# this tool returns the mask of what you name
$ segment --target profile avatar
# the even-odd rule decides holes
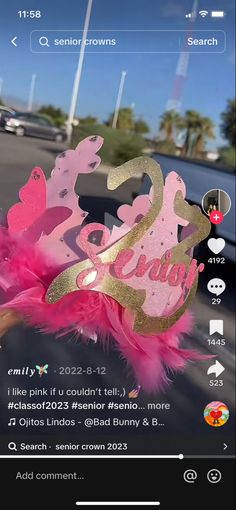
[[[212,401],[214,402],[211,402],[205,407],[204,412],[204,417],[207,424],[213,427],[219,427],[225,425],[229,417],[229,410],[227,406],[223,402],[217,401]]]

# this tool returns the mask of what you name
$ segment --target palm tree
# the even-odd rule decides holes
[[[207,117],[202,117],[200,113],[194,110],[187,110],[185,116],[185,121],[186,135],[185,142],[183,148],[183,154],[186,155],[192,156],[192,155],[201,153],[204,149],[205,138],[214,138],[214,125],[211,119]]]
[[[182,117],[174,110],[170,110],[163,113],[160,119],[160,130],[164,131],[166,136],[166,140],[169,142],[173,142],[174,140],[175,130],[179,130],[182,127],[183,123]]]
[[[201,117],[198,129],[198,132],[196,136],[194,147],[194,154],[197,155],[201,155],[204,150],[205,140],[207,138],[209,138],[214,139],[215,137],[214,129],[214,125],[211,119],[207,117]]]
[[[184,121],[184,123],[186,131],[186,135],[185,142],[183,148],[183,155],[190,155],[192,151],[193,140],[193,136],[195,135],[198,130],[200,126],[200,115],[197,111],[193,110],[187,110],[185,114]]]

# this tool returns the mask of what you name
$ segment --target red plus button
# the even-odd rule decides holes
[[[223,221],[224,217],[221,211],[217,210],[216,211],[212,211],[209,218],[212,223],[215,224],[219,224]]]

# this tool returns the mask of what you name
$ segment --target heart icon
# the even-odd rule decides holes
[[[207,243],[209,248],[214,254],[218,254],[222,251],[225,246],[225,241],[223,238],[219,238],[215,239],[216,238],[210,238]]]
[[[211,411],[210,413],[211,417],[215,420],[218,420],[222,415],[222,411]]]

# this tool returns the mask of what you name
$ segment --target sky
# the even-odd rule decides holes
[[[36,73],[35,100],[38,105],[52,103],[68,113],[74,78],[79,54],[37,54],[30,51],[30,31],[35,30],[82,30],[87,6],[87,0],[68,0],[67,2],[59,0],[11,0],[1,5],[0,33],[0,77],[2,81],[2,96],[27,102],[32,73]],[[76,112],[79,118],[89,115],[97,117],[101,121],[106,120],[114,109],[122,70],[127,71],[122,100],[122,107],[134,105],[135,116],[144,118],[150,126],[152,136],[157,134],[161,114],[165,111],[168,99],[172,98],[177,63],[179,57],[178,53],[146,54],[90,54],[86,52],[85,56]],[[225,110],[227,99],[235,97],[234,75],[235,71],[234,34],[234,0],[198,0],[198,10],[224,10],[226,14],[223,19],[213,20],[209,15],[204,18],[198,16],[194,26],[194,30],[225,30],[227,42],[225,52],[220,54],[190,54],[187,76],[182,91],[182,111],[189,109],[198,110],[202,115],[211,117],[216,126],[216,140],[208,145],[210,149],[225,143],[220,136],[219,125],[221,112]],[[93,0],[89,30],[189,30],[190,22],[184,15],[191,11],[193,0]],[[40,10],[42,14],[41,18],[33,19],[19,19],[18,13],[20,9],[29,10]],[[12,45],[10,40],[17,35],[17,48]],[[127,52],[129,49],[129,40],[127,42]]]

